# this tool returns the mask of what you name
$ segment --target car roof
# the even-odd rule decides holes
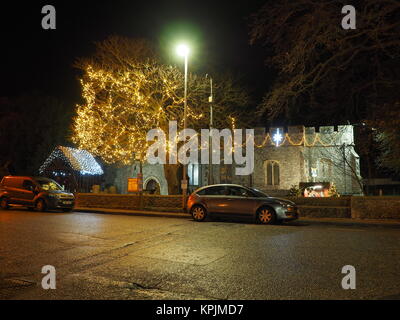
[[[11,179],[33,179],[32,177],[26,176],[4,176],[4,178]]]
[[[248,189],[248,187],[242,185],[232,184],[216,184],[214,185],[210,185],[202,187],[196,190],[196,192],[213,187],[238,187]]]
[[[6,179],[4,178],[11,179],[20,179],[37,180],[41,180],[52,181],[52,179],[45,177],[39,177],[23,176],[5,176],[2,178]]]

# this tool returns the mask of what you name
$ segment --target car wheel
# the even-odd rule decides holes
[[[263,207],[259,209],[257,213],[257,222],[267,225],[276,223],[276,215],[272,208],[267,207]]]
[[[2,210],[6,210],[9,209],[9,205],[8,200],[7,198],[3,197],[0,202],[0,206]]]
[[[36,211],[41,212],[45,212],[46,210],[46,205],[44,201],[45,200],[39,199],[36,203],[35,207]]]
[[[198,206],[194,206],[191,210],[191,214],[194,220],[198,222],[201,222],[205,220],[207,216],[207,212],[205,208],[202,206],[196,205]]]

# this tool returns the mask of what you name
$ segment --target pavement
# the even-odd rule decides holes
[[[273,226],[265,226],[243,221],[210,221],[196,224],[189,216],[185,218],[115,214],[101,214],[85,212],[66,213],[52,212],[43,213],[14,209],[0,212],[0,299],[31,300],[99,299],[136,300],[230,300],[253,299],[257,300],[362,299],[400,299],[400,229],[387,226],[383,228],[370,225],[359,226],[310,223],[299,221]],[[43,290],[41,285],[43,277],[42,266],[53,265],[56,269],[56,290]],[[348,265],[354,266],[357,273],[356,290],[344,290],[341,285],[344,275],[341,270]]]
[[[394,219],[379,220],[377,219],[358,219],[336,218],[320,218],[302,217],[297,221],[312,224],[323,224],[349,226],[381,227],[396,228],[400,228],[400,220]],[[82,207],[80,208],[75,208],[75,212],[85,212],[103,214],[125,215],[159,217],[188,219],[191,216],[187,213],[154,211],[138,210],[106,209],[107,208],[86,208]]]

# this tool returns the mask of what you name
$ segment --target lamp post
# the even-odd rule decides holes
[[[183,44],[178,46],[177,51],[178,55],[184,57],[185,69],[184,90],[184,130],[187,129],[187,103],[188,81],[188,58],[190,51],[189,47]],[[185,210],[186,208],[186,200],[188,187],[187,172],[187,166],[183,164],[183,179],[182,183],[183,197],[183,206]]]

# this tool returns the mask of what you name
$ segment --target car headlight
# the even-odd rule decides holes
[[[284,202],[282,202],[278,201],[279,204],[285,208],[289,207],[290,205]]]
[[[283,202],[279,202],[279,203],[282,207],[288,211],[294,211],[295,206],[291,204]]]

